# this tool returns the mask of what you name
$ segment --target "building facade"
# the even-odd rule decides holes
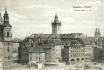
[[[45,61],[46,64],[53,63],[57,63],[62,61],[61,51],[64,46],[61,41],[60,39],[51,39],[47,40],[43,40],[43,41],[42,45],[45,50],[45,57],[46,61],[45,59],[46,63]]]
[[[85,57],[85,44],[78,39],[74,40],[76,39],[72,40],[69,40],[65,43],[62,55],[62,59],[64,63],[65,62],[67,64],[72,64],[82,62],[86,60]]]
[[[40,44],[40,41],[38,41],[40,39],[36,40],[36,42],[30,43],[32,42],[20,42],[19,44],[18,51],[19,57],[19,61],[21,64],[25,64],[30,63],[28,64],[35,63],[45,63],[45,51]]]

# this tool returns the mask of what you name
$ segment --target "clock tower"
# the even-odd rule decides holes
[[[57,14],[56,14],[54,19],[54,23],[53,21],[51,25],[52,25],[52,34],[61,34],[61,22],[59,22]]]

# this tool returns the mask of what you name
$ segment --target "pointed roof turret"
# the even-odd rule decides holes
[[[9,16],[8,15],[6,6],[5,5],[5,10],[4,17],[4,21],[2,25],[3,26],[10,26],[11,28],[11,25],[9,23]]]
[[[7,9],[5,5],[5,13],[7,13]]]
[[[54,20],[55,23],[59,23],[58,17],[56,12],[56,14]]]

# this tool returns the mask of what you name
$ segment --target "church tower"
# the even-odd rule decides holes
[[[98,27],[98,37],[101,37],[100,30]]]
[[[56,14],[54,19],[54,23],[53,21],[51,25],[52,25],[52,34],[61,34],[61,22],[59,22],[57,14]]]
[[[4,67],[7,66],[11,65],[12,61],[13,62],[12,49],[13,45],[12,38],[12,30],[11,32],[12,28],[12,27],[9,23],[9,18],[6,7],[5,8],[4,19],[1,30],[2,34],[1,32],[3,40],[3,65]]]
[[[96,28],[94,36],[97,38],[101,37],[100,30],[99,28]]]
[[[97,29],[96,27],[94,36],[97,37]]]

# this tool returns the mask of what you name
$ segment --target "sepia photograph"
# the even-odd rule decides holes
[[[0,0],[0,70],[104,70],[104,0]]]

